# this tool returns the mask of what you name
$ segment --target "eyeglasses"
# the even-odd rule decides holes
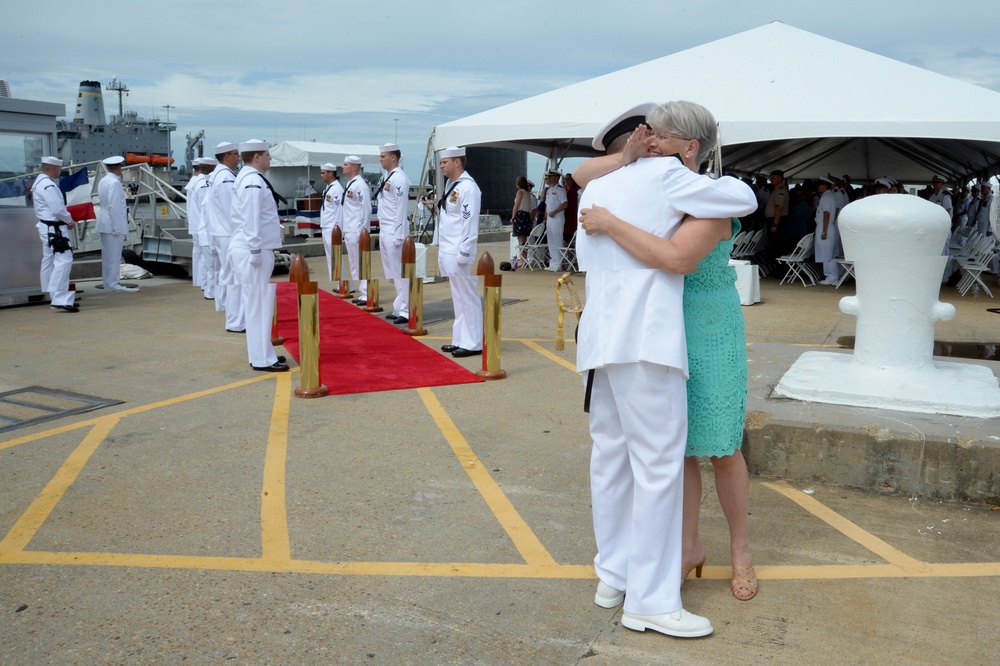
[[[693,140],[692,138],[680,136],[675,134],[659,132],[654,132],[653,135],[655,139],[661,141],[665,141],[671,139],[677,139],[683,141],[688,141]]]

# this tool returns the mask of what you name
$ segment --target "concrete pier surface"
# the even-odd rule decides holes
[[[358,664],[885,664],[996,664],[994,637],[1000,609],[1000,516],[996,451],[1000,430],[993,421],[847,408],[769,399],[771,387],[802,350],[835,348],[853,334],[854,319],[838,312],[837,300],[853,290],[761,283],[762,303],[745,308],[751,377],[746,450],[752,473],[750,537],[761,593],[744,603],[729,594],[728,533],[707,466],[702,531],[709,557],[703,577],[684,586],[685,607],[713,620],[714,636],[685,641],[621,628],[619,611],[596,607],[588,471],[590,444],[571,334],[563,351],[556,351],[555,273],[504,273],[502,337],[502,366],[509,378],[485,383],[300,400],[291,396],[298,373],[273,375],[249,371],[243,335],[225,333],[223,319],[189,282],[164,277],[140,281],[141,292],[104,294],[93,280],[79,280],[81,313],[55,313],[46,305],[0,309],[1,393],[36,387],[108,399],[116,404],[0,433],[0,662],[7,664]],[[937,340],[984,351],[1000,337],[999,301],[960,296],[946,288],[941,299],[955,304],[958,315],[937,325]],[[436,348],[450,340],[451,319],[430,324],[423,343]],[[447,302],[450,288],[446,281],[425,284],[425,303]],[[498,262],[507,259],[507,243],[481,244]],[[314,256],[308,264],[324,289],[325,259]],[[7,404],[0,414],[17,419],[19,405]],[[481,358],[457,360],[475,371]],[[392,284],[384,282],[382,300],[392,299]],[[67,400],[53,394],[54,409]]]

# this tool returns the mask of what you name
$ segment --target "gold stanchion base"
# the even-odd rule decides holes
[[[284,338],[280,336],[276,336],[278,337],[272,337],[271,340],[271,344],[274,345],[283,345],[284,341]]]
[[[382,307],[377,305],[375,306],[362,306],[362,310],[369,312],[375,313],[384,311]]]
[[[307,389],[300,387],[295,388],[294,391],[295,396],[301,398],[311,398],[324,397],[328,395],[328,387],[321,385],[317,388],[311,389]]]
[[[507,373],[502,369],[495,372],[492,372],[484,370],[479,370],[474,373],[479,377],[488,380],[498,380],[503,379],[507,377]]]
[[[403,333],[412,336],[420,336],[427,335],[428,331],[422,328],[420,329],[414,329],[406,328],[408,329],[403,329]]]

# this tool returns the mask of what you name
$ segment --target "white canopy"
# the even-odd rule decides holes
[[[706,105],[720,122],[724,169],[747,173],[767,172],[780,167],[790,179],[848,173],[856,183],[886,175],[908,182],[928,181],[935,172],[956,179],[993,174],[1000,170],[1000,93],[940,75],[776,22],[730,37],[438,126],[433,135],[434,149],[456,144],[526,149],[556,158],[591,155],[590,139],[604,122],[631,105],[646,101],[689,100]]]
[[[318,167],[324,163],[329,162],[339,166],[343,164],[344,158],[349,155],[355,155],[361,158],[363,170],[370,171],[377,171],[381,168],[379,164],[379,147],[375,146],[356,144],[332,144],[302,141],[283,141],[271,147],[270,152],[272,160],[271,167],[280,167],[305,166]]]

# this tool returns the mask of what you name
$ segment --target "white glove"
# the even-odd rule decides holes
[[[255,254],[251,254],[249,261],[250,265],[254,267],[259,267],[262,263],[262,255],[259,253]]]
[[[463,268],[468,267],[471,262],[471,258],[460,255],[457,258],[457,265]]]

